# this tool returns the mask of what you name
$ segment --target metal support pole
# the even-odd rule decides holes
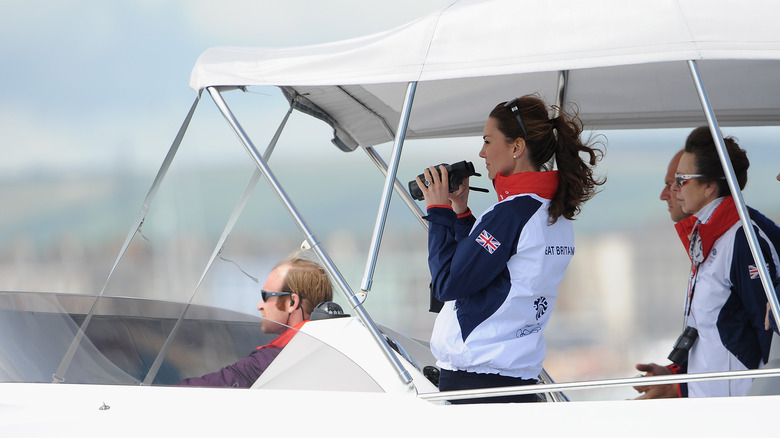
[[[561,109],[566,102],[566,95],[568,83],[569,70],[563,70],[559,71],[558,80],[558,84],[556,100],[556,105]],[[557,117],[559,115],[559,111],[557,109],[553,117]]]
[[[577,390],[600,389],[636,386],[643,386],[704,381],[715,381],[764,378],[776,377],[780,376],[780,368],[765,368],[739,371],[711,372],[707,373],[677,374],[585,381],[530,385],[479,389],[438,392],[419,394],[418,397],[429,401],[458,400],[478,398],[543,393],[552,393],[567,390]]]
[[[561,391],[557,391],[553,392],[548,393],[553,403],[554,402],[570,402],[569,398]],[[539,377],[542,384],[553,384],[555,383],[547,371],[543,367]]]
[[[394,142],[392,155],[389,169],[386,177],[379,210],[369,253],[369,256],[362,283],[361,290],[365,293],[370,290],[384,228],[387,218],[392,192],[398,169],[402,149],[408,124],[417,84],[417,82],[410,82],[408,85]]]
[[[60,383],[65,381],[65,375],[74,355],[84,336],[86,329],[90,323],[99,300],[104,294],[120,262],[133,239],[140,229],[144,222],[152,201],[155,197],[160,186],[166,175],[183,139],[199,102],[200,94],[193,103],[170,148],[157,174],[136,218],[110,271],[100,292],[94,301],[89,311],[55,372],[52,376],[52,383]]]
[[[553,118],[559,117],[563,109],[563,106],[566,102],[566,96],[568,84],[569,72],[568,70],[561,70],[558,74],[558,80],[556,100],[556,107],[553,112]],[[555,168],[556,158],[554,153],[550,160],[546,165],[547,169],[552,170]],[[558,130],[553,130],[556,140],[558,137]]]
[[[396,191],[401,197],[403,201],[409,208],[412,213],[426,230],[428,229],[428,224],[427,220],[423,219],[423,212],[400,181],[396,178],[394,183],[394,187]],[[382,173],[383,175],[387,176],[388,172],[388,166],[376,150],[374,147],[368,147],[363,149],[369,156]]]
[[[688,64],[712,135],[723,167],[725,176],[733,197],[754,260],[777,326],[780,327],[780,307],[765,260],[758,244],[758,240],[738,184],[732,164],[728,156],[727,150],[713,110],[711,106],[695,61],[689,59]]]
[[[411,377],[401,364],[375,324],[352,291],[347,283],[304,220],[253,143],[235,117],[217,89],[213,87],[206,87],[220,111],[234,131],[259,169],[298,227],[304,235],[306,240],[318,256],[331,277],[342,292],[352,308],[368,330],[372,337],[395,370],[399,378],[410,390],[414,389]]]
[[[249,198],[262,174],[258,168],[254,172],[229,218],[201,275],[187,303],[177,319],[175,324],[142,382],[142,385],[151,385],[156,377],[168,351],[178,333],[184,318],[190,307],[201,285],[216,259],[222,251],[223,247],[244,209]],[[291,105],[272,139],[267,147],[263,158],[268,161],[293,110]]]

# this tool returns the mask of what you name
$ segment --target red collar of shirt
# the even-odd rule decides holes
[[[552,199],[556,192],[558,187],[559,178],[558,171],[548,171],[544,172],[521,172],[506,176],[499,172],[496,176],[493,183],[500,202],[510,196],[527,193],[534,194],[546,199]]]
[[[286,346],[290,341],[298,332],[303,325],[308,321],[306,320],[301,322],[295,326],[286,330],[276,338],[268,344],[261,346],[257,347],[257,349],[270,348],[282,348]]]
[[[740,220],[732,196],[727,196],[723,200],[716,208],[706,223],[700,223],[698,226],[698,231],[702,244],[703,261],[705,260],[714,244],[733,224]],[[696,216],[692,215],[676,223],[675,227],[682,242],[687,251],[690,246],[690,240],[695,226],[699,219]]]

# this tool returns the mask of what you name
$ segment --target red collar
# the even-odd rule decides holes
[[[499,201],[502,201],[508,197],[519,194],[535,194],[546,199],[552,199],[557,190],[559,178],[558,171],[549,171],[545,172],[521,172],[506,176],[499,172],[496,176],[493,182]]]
[[[270,348],[282,348],[286,346],[290,341],[298,332],[301,327],[308,321],[306,320],[301,322],[295,326],[286,330],[276,338],[268,344],[261,346],[257,347],[257,349]]]
[[[709,253],[716,240],[740,219],[733,200],[732,196],[727,196],[723,200],[716,208],[709,219],[706,223],[699,223],[698,230],[702,245],[703,260],[706,260]],[[678,222],[675,227],[684,246],[688,250],[690,246],[690,240],[694,229],[699,220],[696,216],[693,215]]]

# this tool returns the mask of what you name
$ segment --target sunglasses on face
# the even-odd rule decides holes
[[[705,176],[706,175],[698,174],[682,174],[676,173],[675,176],[675,184],[676,184],[678,188],[682,188],[683,185],[688,181],[695,178],[700,178]]]
[[[276,296],[292,295],[292,292],[272,292],[264,290],[261,289],[261,297],[262,301],[266,301],[270,298]]]

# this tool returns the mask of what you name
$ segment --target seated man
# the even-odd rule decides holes
[[[318,304],[332,300],[332,285],[325,270],[315,262],[293,257],[285,260],[275,267],[268,276],[261,290],[261,299],[257,307],[263,318],[261,328],[264,333],[281,333],[271,343],[259,347],[247,357],[218,371],[203,376],[185,379],[177,384],[181,386],[224,387],[250,388],[297,332],[310,318],[313,311]]]

